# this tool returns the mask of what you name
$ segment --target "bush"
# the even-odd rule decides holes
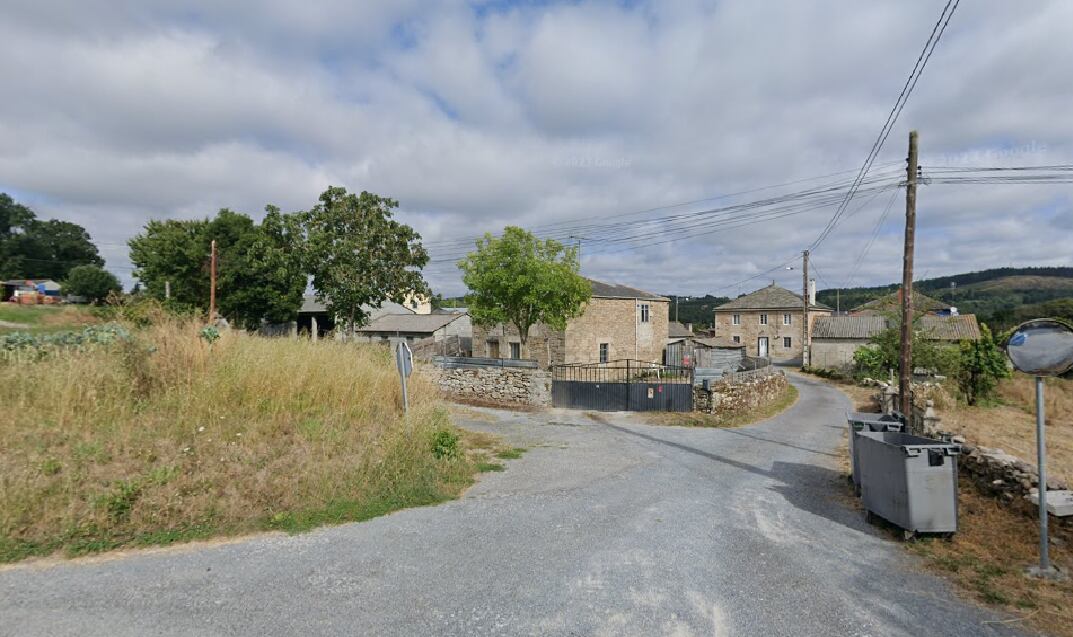
[[[962,341],[960,345],[960,358],[958,371],[956,375],[959,391],[966,402],[970,405],[988,402],[993,399],[999,379],[1009,377],[1009,372],[1005,355],[996,343],[987,324],[980,324],[981,338],[976,341]]]
[[[95,265],[83,265],[72,268],[69,272],[66,280],[62,287],[65,294],[84,297],[95,303],[108,298],[110,294],[121,292],[122,288],[118,279],[111,273]]]
[[[436,458],[441,459],[449,459],[457,457],[459,453],[459,436],[449,429],[442,429],[435,432],[432,441],[432,451]]]

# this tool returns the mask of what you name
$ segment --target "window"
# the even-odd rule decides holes
[[[736,335],[732,337],[732,339],[734,343],[740,343],[741,341],[741,337],[737,335]]]
[[[733,314],[732,317],[732,324],[735,325],[740,325],[741,323],[741,318],[740,314]]]
[[[759,317],[759,324],[762,325],[768,325],[768,315],[766,314],[760,314]]]
[[[783,337],[783,347],[786,348],[791,348],[792,346],[792,341],[791,337]]]
[[[784,313],[783,316],[783,325],[791,325],[792,323],[792,315],[789,313]]]
[[[520,352],[520,343],[512,342],[510,345],[510,358],[515,359],[521,359]]]
[[[609,343],[599,343],[599,362],[604,363],[608,362],[609,358]]]
[[[640,304],[640,323],[648,323],[650,316],[650,308],[649,304]]]

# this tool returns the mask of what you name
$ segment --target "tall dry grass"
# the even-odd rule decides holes
[[[386,349],[328,341],[265,339],[229,332],[211,346],[198,336],[198,324],[168,321],[138,332],[132,341],[77,351],[56,352],[39,360],[11,360],[0,367],[0,561],[64,549],[73,553],[141,543],[154,543],[267,528],[301,529],[321,523],[365,518],[408,505],[432,503],[457,495],[473,474],[472,461],[460,453],[433,453],[434,436],[452,438],[447,412],[437,404],[433,389],[416,375],[412,379],[410,416],[401,418],[398,376]]]

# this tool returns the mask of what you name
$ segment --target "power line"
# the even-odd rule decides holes
[[[915,64],[871,149],[861,167],[853,186],[848,190],[844,199],[820,234],[809,247],[810,252],[814,252],[819,245],[826,239],[838,224],[850,202],[856,194],[858,182],[864,179],[873,164],[910,96],[941,38],[960,0],[948,0],[939,18],[933,28]]]

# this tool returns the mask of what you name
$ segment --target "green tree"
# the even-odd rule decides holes
[[[404,302],[409,292],[429,294],[428,288],[419,271],[428,261],[428,254],[420,242],[420,235],[410,227],[393,219],[393,211],[398,205],[397,201],[367,192],[356,195],[340,187],[330,187],[319,197],[319,203],[304,215],[303,222],[306,237],[305,252],[306,271],[311,274],[318,299],[324,303],[330,313],[343,318],[347,326],[347,334],[367,320],[362,305],[380,307],[384,301]]]
[[[107,298],[112,291],[118,293],[122,291],[122,286],[115,275],[95,265],[81,265],[73,268],[69,271],[67,279],[63,282],[63,291],[67,294],[84,297],[93,302],[98,302]]]
[[[283,323],[296,319],[307,283],[307,276],[303,267],[301,251],[303,240],[300,215],[282,213],[274,206],[267,206],[265,218],[255,232],[244,234],[236,244],[227,267],[221,269],[219,284],[221,313],[240,322],[249,328],[257,326],[262,319],[270,323]]]
[[[149,296],[163,301],[170,282],[171,302],[174,307],[207,310],[209,298],[211,241],[216,240],[218,257],[217,299],[219,313],[236,323],[251,329],[257,327],[263,319],[270,322],[284,322],[296,318],[306,284],[306,276],[301,263],[302,235],[299,216],[282,214],[273,206],[267,206],[265,219],[259,226],[247,215],[222,208],[214,217],[201,220],[183,220],[149,221],[143,232],[129,241],[131,259],[136,268],[135,273]]]
[[[476,250],[459,262],[458,266],[463,272],[463,281],[472,292],[465,298],[473,321],[481,325],[508,323],[517,328],[522,345],[526,346],[530,328],[540,322],[555,330],[565,329],[568,319],[581,315],[583,305],[591,296],[591,285],[580,273],[577,251],[553,240],[541,240],[522,228],[507,226],[499,239],[487,233],[476,245]]]
[[[59,281],[66,279],[70,270],[76,266],[89,264],[100,266],[104,264],[87,231],[81,226],[70,222],[57,220],[38,220],[31,209],[14,201],[9,195],[0,192],[0,278],[47,278]]]
[[[854,353],[854,361],[858,374],[875,378],[884,376],[892,370],[897,371],[899,367],[901,342],[900,325],[896,325],[871,338],[868,346],[860,348]],[[957,349],[942,344],[928,338],[927,334],[914,325],[912,341],[912,367],[932,370],[945,375],[951,375],[957,372],[959,362]]]
[[[1009,372],[1005,355],[996,343],[987,324],[980,324],[981,337],[977,341],[962,341],[960,345],[960,363],[957,376],[959,390],[968,404],[973,405],[990,400],[993,396],[999,379],[1009,377]]]

